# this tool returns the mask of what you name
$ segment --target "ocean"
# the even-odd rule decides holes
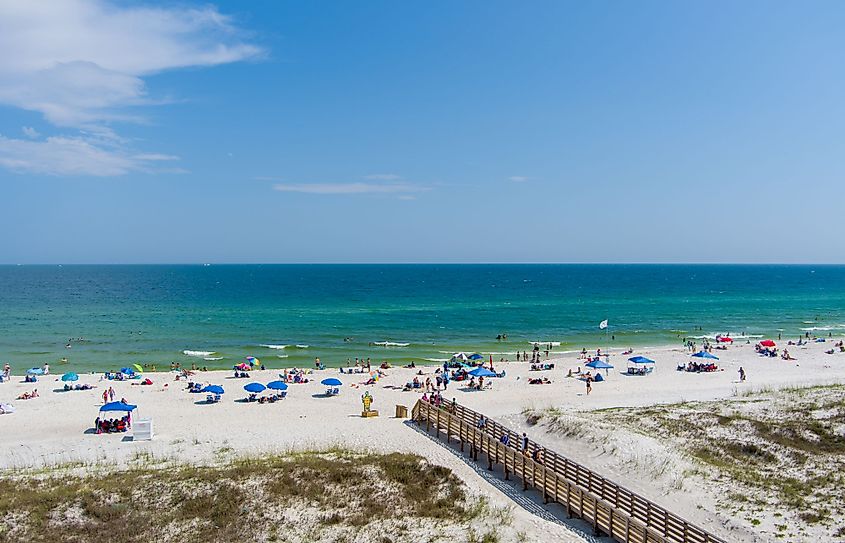
[[[0,362],[10,362],[17,371],[48,362],[55,371],[101,371],[138,363],[167,368],[171,362],[225,369],[253,355],[269,367],[313,366],[315,356],[331,367],[357,357],[396,363],[440,361],[459,351],[478,352],[498,360],[531,349],[530,341],[553,343],[553,353],[587,348],[680,345],[684,338],[729,333],[734,336],[795,338],[806,333],[838,337],[845,335],[845,266],[713,265],[214,265],[54,266],[0,266]],[[599,322],[608,319],[608,330],[599,330]]]

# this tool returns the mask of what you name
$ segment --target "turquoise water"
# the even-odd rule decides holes
[[[69,359],[53,371],[69,369],[80,371],[112,369],[132,363],[154,363],[161,368],[175,362],[226,369],[251,354],[271,367],[311,365],[316,356],[334,367],[355,356],[399,362],[445,359],[455,351],[477,351],[497,358],[531,348],[529,341],[561,342],[554,350],[574,350],[582,347],[680,344],[682,338],[723,333],[795,337],[804,333],[845,335],[845,266],[541,265],[245,265],[163,266],[0,266],[0,361],[12,363],[16,369]],[[382,341],[410,344],[406,347],[382,347],[369,344]],[[602,319],[609,319],[608,335],[597,327]],[[185,350],[214,354],[187,356]],[[499,333],[507,333],[507,342],[494,339]]]

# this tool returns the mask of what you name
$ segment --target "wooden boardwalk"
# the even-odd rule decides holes
[[[478,462],[480,452],[487,456],[488,470],[500,465],[506,479],[515,476],[522,480],[524,491],[533,488],[542,493],[545,503],[554,502],[562,505],[570,518],[577,517],[592,525],[596,534],[605,534],[622,543],[725,543],[725,541],[671,513],[664,508],[610,481],[579,464],[529,441],[527,454],[521,453],[521,435],[485,417],[484,428],[479,427],[480,414],[458,404],[445,403],[439,408],[421,400],[412,408],[412,419],[448,442],[459,441],[461,452],[466,452]],[[542,457],[534,462],[533,455],[536,449],[542,449]],[[505,445],[501,438],[506,435],[509,442]]]

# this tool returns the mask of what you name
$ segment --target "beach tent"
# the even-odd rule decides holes
[[[596,359],[586,364],[586,366],[595,369],[609,369],[614,368],[614,366],[600,359]]]
[[[285,390],[287,390],[288,386],[287,384],[281,381],[273,381],[269,383],[268,382],[267,387],[268,389],[284,391]]]
[[[224,394],[224,390],[222,386],[218,385],[209,385],[200,390],[200,392],[204,393],[219,394]]]
[[[727,336],[720,336],[716,338],[716,341],[722,343],[732,343],[733,339]]]
[[[72,372],[68,372],[61,377],[61,380],[65,382],[72,381],[77,381],[79,378],[77,374]]]
[[[337,387],[342,385],[342,383],[339,379],[335,378],[329,378],[322,380],[321,383],[326,386]]]
[[[760,342],[760,345],[766,347],[775,347],[776,343],[772,340],[771,339],[767,339]]]
[[[629,358],[629,361],[636,364],[653,364],[656,362],[655,361],[643,356],[636,356]]]
[[[134,405],[121,402],[110,402],[100,407],[100,412],[120,411],[131,412],[138,407]]]
[[[708,352],[704,351],[700,351],[692,355],[694,357],[710,359],[718,360],[719,358],[716,356]]]
[[[478,353],[474,353],[468,357],[468,359],[473,360],[483,360],[483,356]]]
[[[482,366],[480,366],[468,372],[468,375],[479,377],[496,377],[497,375],[496,373]]]
[[[41,368],[30,368],[25,372],[29,375],[43,375],[45,371]]]
[[[243,387],[247,392],[254,393],[258,393],[262,392],[267,388],[263,384],[255,382],[248,384]]]
[[[135,373],[133,369],[128,367],[124,367],[120,369],[120,373],[122,373],[126,375],[131,375]]]

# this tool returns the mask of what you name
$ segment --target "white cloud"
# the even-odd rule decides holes
[[[274,190],[285,192],[293,192],[324,195],[331,194],[404,194],[417,192],[427,190],[426,188],[405,183],[397,184],[382,184],[355,182],[353,183],[324,183],[302,184],[278,184],[274,185]]]
[[[39,138],[41,134],[34,128],[33,127],[23,126],[22,129],[23,134],[27,137],[31,139],[37,139]]]
[[[402,177],[398,175],[394,174],[371,174],[362,177],[365,179],[371,180],[394,181],[402,179]]]
[[[527,182],[529,179],[529,177],[523,176],[512,176],[507,179],[513,182]]]
[[[57,137],[50,137],[42,141],[34,141],[7,138],[0,135],[0,165],[15,172],[56,175],[116,176],[135,171],[153,171],[152,164],[167,160],[173,160],[178,157],[155,154],[144,154],[132,155],[121,149],[94,145],[85,138]]]
[[[231,19],[212,6],[198,8],[138,6],[106,0],[57,0],[53,1],[3,0],[0,4],[0,104],[40,113],[52,125],[81,131],[78,135],[49,138],[41,148],[83,146],[90,161],[86,166],[61,172],[63,161],[54,161],[49,169],[56,174],[84,171],[91,175],[118,175],[134,169],[142,169],[149,158],[134,157],[126,148],[126,143],[106,125],[117,122],[138,122],[144,119],[137,109],[166,101],[150,97],[143,77],[180,68],[213,66],[252,58],[261,55],[261,49],[244,41]],[[4,138],[3,143],[3,164],[30,164],[35,148],[24,144],[33,142]],[[26,153],[16,158],[14,152]]]

